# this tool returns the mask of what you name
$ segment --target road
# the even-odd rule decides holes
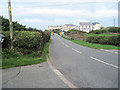
[[[115,50],[106,50],[100,49],[102,50],[94,49],[93,49],[79,45],[67,40],[62,38],[59,36],[55,34],[52,38],[52,41],[50,47],[50,58],[51,62],[57,69],[58,70],[64,75],[66,79],[70,81],[71,83],[77,87],[82,88],[118,88],[118,52]]]
[[[49,53],[50,59],[49,57],[48,62],[46,62],[39,64],[27,66],[20,67],[14,68],[6,69],[2,71],[2,79],[3,77],[2,86],[4,88],[118,88],[118,68],[119,70],[118,63],[118,52],[115,50],[106,50],[100,49],[102,50],[94,49],[93,49],[79,45],[76,44],[72,42],[62,38],[56,34],[53,36],[52,37],[52,41],[50,45],[50,49]]]

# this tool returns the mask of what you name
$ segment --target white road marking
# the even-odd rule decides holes
[[[120,53],[116,52],[117,51],[113,51],[101,49],[100,50],[112,53],[119,54],[120,54]]]
[[[90,57],[90,58],[100,62],[113,67],[116,68],[120,68],[120,67],[117,66],[103,61],[93,57]]]
[[[69,86],[67,87],[74,88],[78,88],[76,86],[72,84],[69,80],[66,79],[62,73],[53,66],[48,57],[47,58],[47,62],[48,64],[55,74],[57,74],[60,79],[67,85]]]
[[[67,47],[71,47],[70,46],[64,43],[60,40],[59,40],[61,43]]]
[[[67,47],[71,47],[66,44],[65,45]]]
[[[73,48],[71,49],[78,53],[82,54],[83,53]]]

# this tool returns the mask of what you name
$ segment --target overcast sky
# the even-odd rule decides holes
[[[22,24],[28,26],[26,27],[31,27],[44,30],[45,29],[49,26],[59,25],[68,24],[73,24],[78,25],[79,21],[84,22],[90,21],[93,22],[97,22],[101,23],[101,24],[106,27],[115,25],[114,24],[114,17],[116,20],[116,27],[118,24],[118,1],[120,0],[11,0],[12,8],[12,12],[13,20],[16,21],[17,21]],[[8,5],[7,1],[9,0],[1,0],[0,3],[2,2],[2,8],[0,8],[0,15],[4,16],[4,17],[8,18]]]

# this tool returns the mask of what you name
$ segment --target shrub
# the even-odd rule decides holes
[[[120,46],[120,35],[116,36],[109,36],[111,37],[103,36],[97,36],[89,37],[85,40],[88,42],[93,43],[106,44],[111,45]]]
[[[16,37],[15,36],[16,40],[14,44],[14,47],[16,47],[28,49],[35,49],[39,47],[40,46],[40,42],[42,42],[42,33],[36,32],[22,31],[21,31],[15,35]]]
[[[37,55],[41,55],[41,54],[46,42],[50,40],[50,38],[49,34],[45,33],[41,31],[37,31],[39,32],[35,31],[34,32],[32,31],[33,32],[29,31],[15,31],[14,34],[14,43],[13,47],[14,45],[14,50],[17,52],[19,52],[25,55],[27,54],[31,54],[39,56]],[[5,48],[9,49],[10,47],[10,45],[11,41],[9,37],[10,37],[8,30],[7,32],[3,32],[4,36],[5,34],[5,39],[2,45],[3,45],[3,48]]]
[[[116,33],[120,33],[120,27],[111,27],[107,30],[110,32]]]
[[[18,54],[11,50],[7,49],[2,49],[2,56],[3,60],[5,58],[13,57],[17,57],[18,55]]]
[[[90,33],[99,34],[107,33],[108,31],[109,30],[105,30],[99,29],[101,30],[95,30],[90,32]]]
[[[119,46],[120,46],[120,35],[116,36],[111,36],[109,39],[109,43],[108,44]]]

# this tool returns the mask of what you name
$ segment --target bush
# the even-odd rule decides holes
[[[37,31],[39,32],[35,31],[34,32],[32,31],[33,32],[29,31],[15,31],[14,34],[14,43],[13,47],[14,45],[14,50],[17,52],[21,53],[25,55],[30,54],[36,55],[38,56],[39,54],[39,57],[42,53],[42,51],[45,45],[45,43],[49,41],[50,39],[50,38],[49,34],[45,33],[41,31]],[[2,45],[4,49],[5,48],[10,49],[10,44],[11,42],[9,32],[7,31],[8,32],[3,32],[4,36],[5,34],[5,39]]]
[[[94,30],[89,33],[99,34],[108,33],[109,32],[116,33],[120,33],[120,27],[108,27],[108,29],[107,27],[105,31],[105,29],[95,30]]]
[[[120,46],[120,35],[116,36],[109,36],[111,37],[103,36],[97,36],[89,37],[85,40],[88,42],[93,43],[105,44],[110,45]]]
[[[101,30],[95,30],[90,32],[90,33],[99,34],[107,33],[109,31],[107,30],[103,30],[99,29]]]
[[[3,60],[4,58],[17,57],[18,55],[18,54],[11,50],[7,49],[2,49],[2,56]]]
[[[110,32],[116,33],[120,33],[120,27],[111,27],[107,30]]]
[[[108,44],[119,46],[120,46],[120,35],[116,36],[111,36],[109,39],[109,43]]]

